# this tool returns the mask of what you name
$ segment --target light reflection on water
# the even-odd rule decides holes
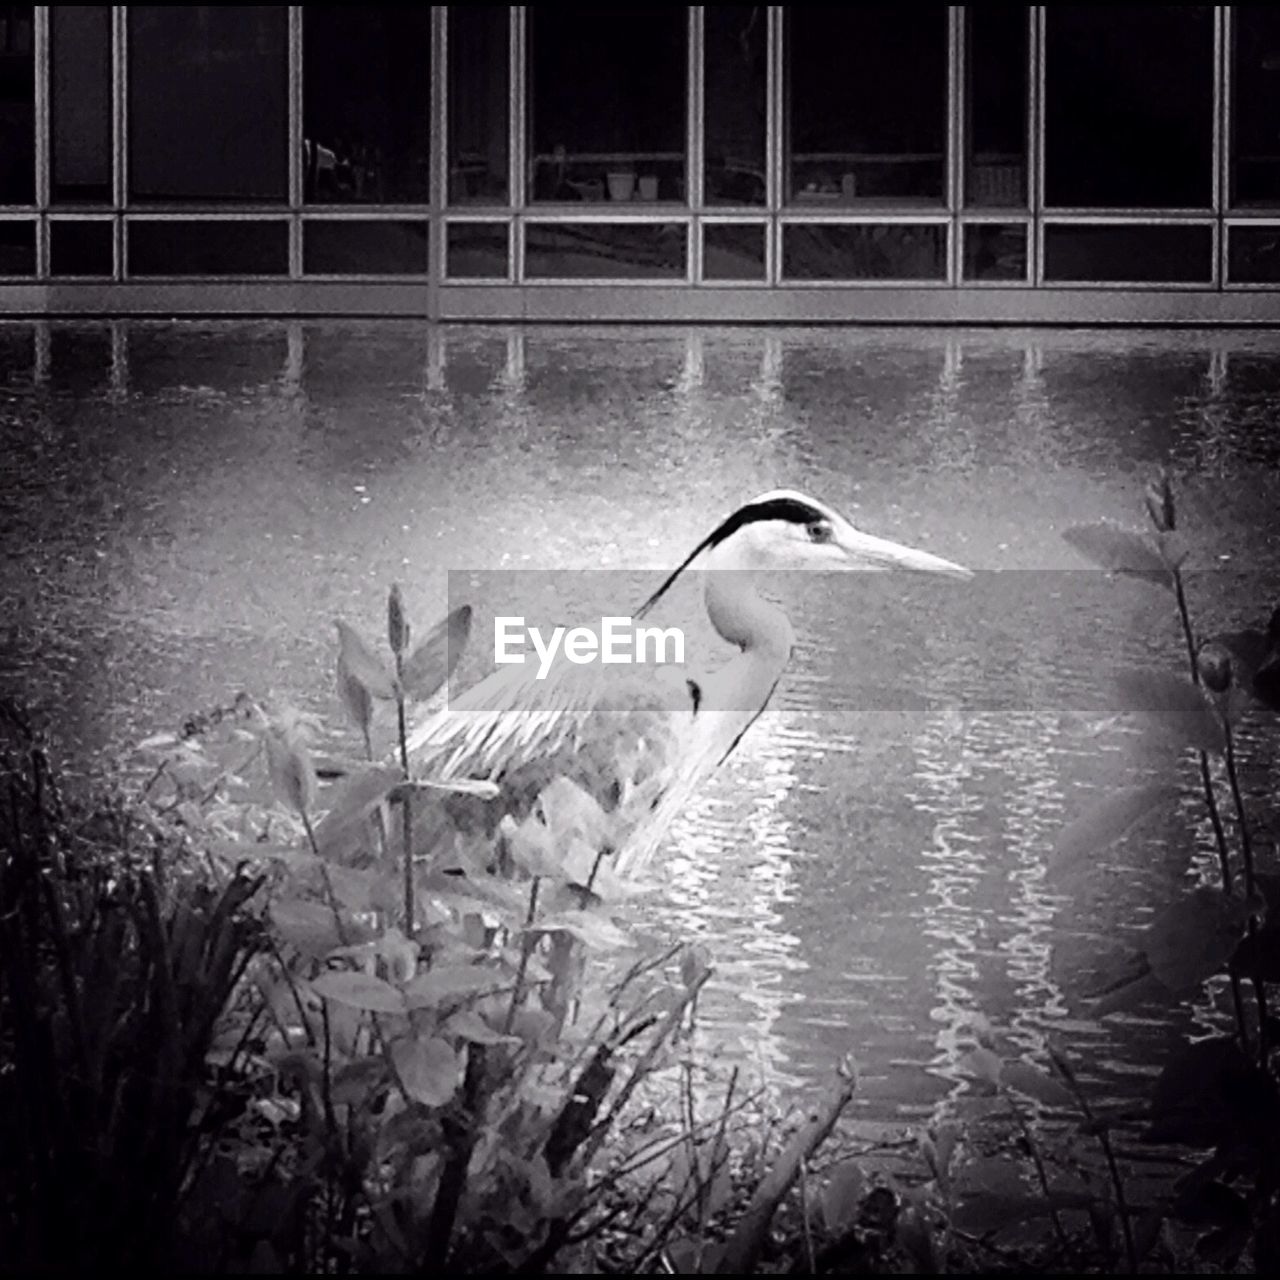
[[[762,1064],[783,1080],[818,1080],[850,1048],[861,1061],[860,1115],[869,1120],[928,1116],[945,1099],[967,1097],[961,1066],[971,1018],[985,1014],[1016,1050],[1038,1058],[1051,1028],[1092,1049],[1085,1076],[1118,1095],[1154,1068],[1177,1030],[1216,1024],[1221,996],[1170,1017],[1151,1010],[1097,1025],[1078,1001],[1099,946],[1131,938],[1176,887],[1193,825],[1203,853],[1208,833],[1192,796],[1183,821],[1108,853],[1080,882],[1058,883],[1045,870],[1055,831],[1100,790],[1161,771],[1122,731],[1086,729],[1111,711],[1102,680],[1111,662],[1179,664],[1179,634],[1161,593],[1083,573],[1060,533],[1073,522],[1141,517],[1141,486],[1155,466],[1171,466],[1201,565],[1233,567],[1193,581],[1193,595],[1224,627],[1256,622],[1277,596],[1275,356],[1266,337],[1250,334],[501,328],[434,330],[406,323],[235,323],[0,325],[2,534],[11,554],[0,567],[0,692],[20,689],[50,713],[83,757],[227,700],[242,686],[278,691],[333,717],[331,619],[337,613],[378,633],[386,584],[400,579],[422,622],[443,611],[448,569],[669,568],[726,511],[762,490],[791,485],[826,498],[867,528],[991,571],[972,586],[811,578],[783,589],[800,645],[771,708],[671,833],[661,898],[642,908],[650,927],[711,944],[719,971],[704,1000],[705,1033],[728,1059]],[[1255,792],[1274,787],[1270,746],[1245,734],[1261,750],[1248,778]]]

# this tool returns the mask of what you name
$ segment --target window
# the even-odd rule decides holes
[[[65,221],[55,220],[50,222],[50,274],[54,276],[111,277],[113,268],[114,244],[114,226],[109,220],[80,221]]]
[[[1123,284],[1164,283],[1210,283],[1212,279],[1212,227],[1205,225],[1080,225],[1052,224],[1044,228],[1044,277],[1051,282],[1101,282]]]
[[[32,6],[0,6],[0,204],[33,204],[35,197],[34,74],[34,31]],[[5,229],[5,236],[19,234],[10,227]],[[5,262],[14,261],[6,248]],[[5,274],[21,274],[7,269]]]
[[[688,11],[684,6],[632,8],[610,6],[591,7],[529,6],[530,72],[529,101],[530,130],[529,195],[531,200],[577,202],[684,201],[685,193]]]
[[[128,274],[133,277],[156,276],[239,276],[284,275],[288,270],[288,225],[283,221],[259,222],[205,220],[132,221],[127,228]]]
[[[305,199],[322,203],[427,203],[430,191],[430,7],[308,5],[303,8],[303,166]]]
[[[284,201],[287,195],[287,20],[284,6],[131,6],[127,8],[129,24],[129,185],[133,199],[164,201]]]
[[[508,198],[509,66],[509,8],[505,6],[471,4],[448,7],[448,66],[449,202],[455,204],[480,203],[506,203]]]
[[[446,274],[451,279],[489,279],[504,280],[508,277],[509,227],[505,222],[456,222],[448,225],[446,236]]]
[[[731,223],[703,223],[703,279],[710,281],[764,281],[766,277],[766,228],[763,224]]]
[[[54,6],[50,8],[51,178],[52,202],[103,203],[112,199],[111,9],[106,6]]]
[[[946,275],[946,227],[935,224],[826,224],[788,225],[783,228],[783,278],[788,281],[918,280],[944,280]]]
[[[1280,205],[1280,14],[1273,6],[1235,6],[1231,117],[1232,127],[1231,203],[1238,207],[1274,207]]]
[[[685,278],[687,257],[687,230],[682,224],[596,223],[529,223],[525,229],[525,276],[530,279],[599,279],[612,280],[653,279],[681,281]]]
[[[786,9],[788,65],[788,198],[793,204],[823,206],[878,202],[898,205],[939,203],[944,197],[947,123],[947,11],[945,6],[805,6]]]
[[[1046,126],[1046,204],[1057,207],[1114,208],[1208,207],[1212,196],[1213,13],[1207,5],[1047,5]]]
[[[426,221],[370,220],[310,220],[305,223],[303,245],[304,271],[310,274],[343,275],[404,275],[426,273],[428,265],[429,225]]]
[[[1019,283],[1027,280],[1027,226],[1023,224],[976,223],[963,226],[963,276],[966,281],[1001,282]]]
[[[968,79],[967,117],[968,133],[965,161],[965,204],[970,207],[1025,207],[1027,200],[1027,132],[1029,11],[1023,6],[977,6],[965,8]]]
[[[762,204],[766,201],[766,141],[768,33],[767,6],[717,5],[704,7],[705,68],[704,73],[705,162],[704,177],[704,198],[707,205]]]

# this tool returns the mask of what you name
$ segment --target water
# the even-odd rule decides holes
[[[0,325],[4,563],[0,565],[0,692],[20,692],[55,723],[71,757],[83,762],[229,699],[240,688],[284,694],[333,718],[331,617],[339,614],[378,635],[387,583],[399,579],[422,622],[445,610],[447,569],[669,568],[740,501],[784,484],[822,496],[865,528],[986,570],[974,584],[806,575],[782,590],[801,642],[770,710],[671,834],[666,892],[644,908],[650,928],[709,942],[719,969],[704,1003],[704,1034],[722,1054],[799,1085],[821,1080],[850,1048],[863,1068],[857,1114],[884,1125],[926,1117],[966,1089],[960,1068],[968,1021],[979,1012],[1004,1032],[1010,1050],[1036,1060],[1054,1028],[1076,1047],[1100,1096],[1129,1097],[1182,1034],[1219,1018],[1220,992],[1179,1014],[1154,1008],[1098,1024],[1079,1001],[1099,953],[1131,937],[1203,862],[1204,832],[1190,787],[1182,821],[1149,829],[1064,884],[1045,870],[1061,822],[1112,786],[1172,768],[1122,732],[1086,727],[1113,710],[1104,679],[1112,665],[1182,662],[1171,598],[1157,589],[1088,572],[1060,535],[1070,524],[1106,518],[1139,524],[1145,479],[1167,464],[1194,549],[1193,604],[1214,626],[1254,625],[1280,594],[1276,411],[1280,348],[1270,335],[1204,333],[462,328],[432,333],[416,322],[184,323]],[[1271,729],[1246,726],[1250,791],[1274,789]]]

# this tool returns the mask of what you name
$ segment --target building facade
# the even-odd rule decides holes
[[[1280,7],[1171,5],[917,5],[874,6],[0,6],[0,314],[387,314],[449,319],[597,320],[1275,323],[1280,320]]]

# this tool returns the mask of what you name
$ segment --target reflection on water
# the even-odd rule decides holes
[[[1079,1003],[1101,949],[1131,940],[1209,847],[1203,816],[1189,791],[1181,824],[1146,831],[1065,884],[1046,874],[1047,855],[1059,825],[1105,789],[1168,769],[1108,719],[1105,673],[1112,664],[1181,663],[1180,637],[1163,593],[1086,572],[1060,535],[1073,522],[1140,517],[1142,484],[1155,466],[1170,466],[1196,552],[1195,607],[1224,627],[1255,623],[1277,598],[1276,355],[1254,334],[510,328],[301,322],[0,324],[0,537],[0,692],[20,691],[54,719],[80,761],[227,699],[240,687],[280,693],[333,716],[331,618],[337,613],[377,633],[387,583],[399,579],[422,621],[443,611],[448,570],[669,568],[727,511],[759,491],[789,485],[825,498],[868,529],[992,572],[965,587],[930,581],[809,575],[778,588],[798,634],[797,653],[770,709],[671,833],[661,897],[641,908],[647,928],[710,943],[719,971],[704,1000],[704,1031],[727,1058],[762,1064],[782,1079],[820,1079],[849,1048],[861,1061],[860,1115],[871,1121],[926,1116],[967,1089],[960,1064],[973,1018],[985,1015],[1015,1050],[1036,1059],[1053,1028],[1091,1048],[1085,1075],[1117,1095],[1154,1068],[1177,1030],[1216,1023],[1220,992],[1175,1018],[1153,1009],[1097,1025]],[[1257,726],[1245,730],[1251,791],[1274,790],[1274,753]]]

